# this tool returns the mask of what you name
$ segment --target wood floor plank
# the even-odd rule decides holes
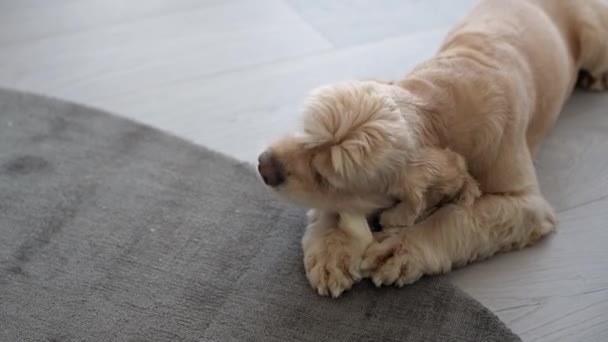
[[[279,0],[261,0],[253,2],[246,0],[231,0],[217,5],[155,17],[79,32],[14,44],[0,50],[0,84],[46,93],[57,94],[59,89],[70,87],[75,88],[121,74],[140,75],[130,79],[143,87],[172,80],[189,78],[311,53],[331,48],[330,44],[288,7]]]
[[[291,6],[337,46],[343,47],[390,38],[396,36],[434,29],[456,23],[478,0],[457,0],[408,1],[398,0],[364,1],[338,0],[329,1],[320,0],[286,0]]]
[[[97,28],[111,26],[152,17],[164,16],[186,11],[215,6],[233,0],[162,0],[128,1],[112,0],[108,1],[98,0],[53,0],[50,6],[48,1],[32,0],[21,0],[17,1],[0,1],[0,20],[2,27],[0,31],[0,48],[12,44],[19,44],[24,42],[77,32],[81,32]]]
[[[558,211],[582,205],[588,202],[608,195],[608,141],[608,96],[604,94],[577,92],[567,104],[554,130],[544,144],[536,164],[542,189],[545,195]]]

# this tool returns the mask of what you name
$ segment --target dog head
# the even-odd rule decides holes
[[[394,199],[387,195],[397,172],[407,162],[408,154],[415,146],[415,137],[403,112],[403,106],[398,105],[395,96],[395,86],[372,81],[343,83],[321,87],[313,91],[305,105],[300,129],[291,135],[277,141],[259,156],[258,170],[265,183],[290,201],[307,207],[338,211],[348,210],[370,212],[377,209],[389,207],[394,203]]]

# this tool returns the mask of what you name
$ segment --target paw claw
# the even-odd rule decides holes
[[[339,288],[334,288],[330,290],[332,298],[337,298],[343,293],[343,289]],[[346,290],[345,288],[344,290]]]
[[[378,286],[378,288],[382,286],[383,284],[383,283],[382,279],[376,276],[373,276],[372,281],[377,288]]]

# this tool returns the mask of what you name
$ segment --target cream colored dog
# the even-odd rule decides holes
[[[305,267],[309,281],[323,295],[339,296],[368,272],[376,285],[409,284],[426,274],[438,274],[499,252],[523,248],[554,230],[556,223],[554,212],[540,192],[532,160],[543,139],[550,132],[581,71],[580,84],[588,89],[601,90],[608,88],[608,7],[597,0],[484,0],[448,35],[437,55],[420,65],[398,82],[361,81],[329,85],[314,91],[305,109],[301,131],[272,145],[260,158],[259,170],[266,183],[289,200],[313,208],[303,242]],[[375,241],[369,248],[363,247],[346,231],[338,228],[338,212],[348,211],[367,214],[389,208],[381,214],[381,223],[386,226],[405,225],[423,210],[412,213],[406,199],[415,198],[417,189],[426,187],[433,173],[454,163],[438,162],[446,149],[465,159],[468,171],[478,184],[483,194],[470,205],[448,204],[442,206],[429,217],[408,228],[388,228],[375,236]]]

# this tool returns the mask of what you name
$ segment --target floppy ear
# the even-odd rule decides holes
[[[404,119],[396,105],[390,97],[375,93],[368,87],[360,86],[351,88],[318,90],[312,97],[304,116],[304,130],[310,147],[317,148],[319,154],[324,154],[325,162],[321,163],[325,167],[329,164],[332,168],[333,173],[344,178],[351,179],[363,174],[367,174],[370,168],[374,169],[389,161],[392,152],[396,143],[405,132],[406,128]],[[320,172],[331,173],[326,170],[319,168]]]
[[[381,163],[386,161],[393,145],[396,141],[397,137],[393,132],[395,122],[388,120],[373,118],[369,118],[372,120],[364,122],[361,126],[353,126],[347,135],[339,142],[330,148],[331,161],[336,173],[344,177],[349,178],[354,177],[357,172],[362,171],[366,167],[376,167]]]

